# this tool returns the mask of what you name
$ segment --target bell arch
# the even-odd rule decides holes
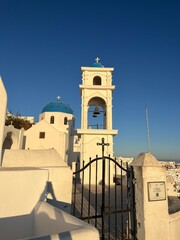
[[[100,97],[92,97],[88,102],[88,118],[87,125],[88,123],[88,128],[93,129],[107,129],[107,125],[106,114],[107,107],[106,103],[104,99]]]

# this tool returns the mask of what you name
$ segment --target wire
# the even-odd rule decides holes
[[[149,125],[148,113],[148,109],[146,104],[145,108],[146,120],[146,124],[147,138],[147,142],[148,152],[150,152],[150,138]]]

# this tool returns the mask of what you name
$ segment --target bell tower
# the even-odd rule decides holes
[[[100,58],[96,58],[94,63],[89,67],[81,67],[82,75],[82,83],[83,84],[79,85],[81,94],[81,129],[77,129],[77,133],[81,139],[81,144],[80,161],[84,160],[86,165],[89,161],[90,156],[92,159],[96,157],[96,155],[101,156],[102,148],[96,144],[103,138],[106,143],[110,145],[105,147],[105,156],[111,155],[113,158],[113,138],[119,131],[112,128],[112,94],[115,88],[112,84],[112,74],[115,68],[109,68],[105,67],[99,62]]]

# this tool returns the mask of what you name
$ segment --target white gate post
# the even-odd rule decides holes
[[[135,173],[136,184],[135,185],[135,198],[136,208],[137,230],[137,236],[138,240],[158,240],[162,239],[165,240],[169,240],[168,213],[168,202],[166,190],[166,175],[165,168],[162,167],[158,161],[152,154],[148,153],[141,153],[132,163]]]

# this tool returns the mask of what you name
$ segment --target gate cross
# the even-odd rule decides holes
[[[97,143],[98,146],[102,146],[102,157],[104,157],[104,146],[109,146],[110,144],[109,143],[105,143],[104,140],[104,138],[102,138],[102,142],[101,143]]]

